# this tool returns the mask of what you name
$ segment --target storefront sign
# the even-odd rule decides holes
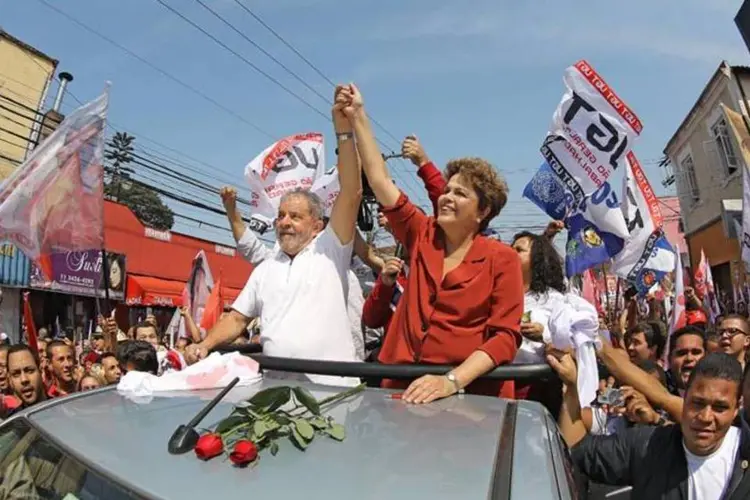
[[[55,253],[51,255],[52,281],[45,280],[43,275],[37,267],[32,265],[30,277],[30,287],[35,288],[56,291],[75,295],[104,297],[104,283],[102,271],[102,259],[100,250],[91,250],[82,252],[67,252]],[[110,289],[109,296],[114,300],[123,300],[125,295],[126,270],[125,255],[107,252],[107,259]]]
[[[16,245],[5,243],[7,244],[4,244],[0,245],[0,255],[11,258],[15,257],[17,250],[18,249],[14,246]]]
[[[222,246],[217,244],[216,246],[215,244],[215,250],[217,254],[220,254],[232,257],[234,257],[236,253],[235,249],[228,247]]]
[[[149,227],[144,227],[144,234],[146,237],[166,242],[171,242],[171,233],[168,231],[162,231],[154,229]]]

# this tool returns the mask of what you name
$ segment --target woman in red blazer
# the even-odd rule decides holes
[[[427,403],[465,389],[469,392],[513,397],[513,383],[486,382],[474,383],[476,379],[498,365],[512,362],[521,341],[519,327],[523,310],[524,290],[519,256],[509,246],[480,235],[507,202],[507,186],[490,163],[478,158],[465,158],[449,162],[446,169],[447,187],[438,200],[438,217],[430,217],[421,212],[393,183],[378,147],[363,105],[361,94],[354,85],[348,85],[338,95],[346,104],[344,112],[350,120],[365,174],[390,223],[394,235],[406,248],[411,259],[407,286],[394,314],[378,360],[388,364],[411,363],[453,364],[457,366],[445,376],[427,375],[410,382],[384,381],[384,387],[406,387],[403,400],[413,403]],[[339,141],[353,139],[343,133]]]

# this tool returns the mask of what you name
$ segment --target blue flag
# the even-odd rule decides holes
[[[564,220],[569,205],[572,204],[573,198],[566,189],[559,178],[547,162],[544,162],[536,173],[524,189],[523,196],[528,199],[536,205],[550,217],[554,220]]]
[[[581,273],[588,269],[606,262],[622,250],[625,242],[624,237],[627,233],[620,208],[620,203],[615,192],[607,181],[590,196],[586,196],[572,208],[566,222],[568,229],[568,240],[566,248],[566,273],[568,277]]]

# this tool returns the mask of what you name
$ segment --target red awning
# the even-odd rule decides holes
[[[182,306],[182,293],[185,287],[185,283],[183,282],[145,276],[129,275],[127,279],[127,287],[126,304],[130,306],[155,306],[178,307]]]

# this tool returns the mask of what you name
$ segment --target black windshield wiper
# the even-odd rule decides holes
[[[194,449],[200,436],[195,428],[208,414],[226,395],[239,381],[239,377],[235,377],[224,389],[203,408],[196,415],[188,424],[178,426],[169,440],[168,445],[168,451],[172,454],[183,454]]]

